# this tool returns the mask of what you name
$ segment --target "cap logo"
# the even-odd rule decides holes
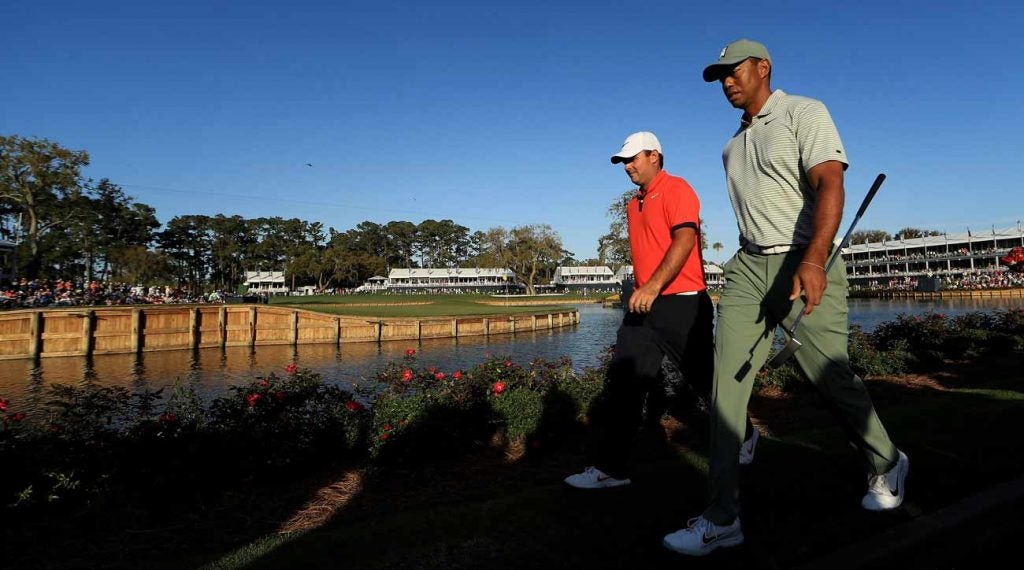
[[[727,46],[723,47],[720,53],[719,59],[720,58],[721,59],[725,57],[728,48],[728,44]]]

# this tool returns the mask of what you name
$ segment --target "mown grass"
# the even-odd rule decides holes
[[[1024,449],[1024,438],[1016,437],[1024,407],[1024,389],[1018,373],[1019,354],[994,363],[964,365],[953,371],[945,370],[924,385],[895,378],[868,382],[881,414],[894,440],[911,458],[907,500],[903,508],[891,513],[868,513],[858,506],[865,485],[862,466],[839,429],[826,416],[800,413],[818,404],[812,393],[797,394],[783,407],[754,402],[754,414],[770,436],[763,438],[753,465],[744,472],[742,483],[746,545],[699,559],[684,559],[661,548],[660,539],[700,512],[706,502],[706,417],[696,413],[642,433],[637,448],[633,487],[600,492],[580,492],[563,487],[560,478],[583,465],[582,440],[565,441],[561,447],[539,457],[505,460],[499,451],[432,466],[391,466],[368,475],[364,487],[323,526],[292,535],[261,536],[219,556],[201,558],[208,568],[664,568],[787,568],[797,566],[926,515],[990,486],[1019,476]],[[955,558],[962,550],[951,546],[941,563],[955,568],[973,562]],[[967,547],[971,538],[957,536]]]

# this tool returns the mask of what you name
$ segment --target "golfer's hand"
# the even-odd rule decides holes
[[[789,300],[794,301],[800,297],[803,290],[805,303],[804,314],[809,315],[820,303],[827,285],[827,276],[823,268],[809,263],[800,263],[793,278],[793,288]]]
[[[646,285],[635,290],[631,296],[629,302],[629,311],[644,314],[649,313],[654,301],[658,295],[658,291]]]

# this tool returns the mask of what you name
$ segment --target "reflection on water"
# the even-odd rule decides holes
[[[229,385],[241,384],[273,372],[283,374],[284,367],[292,362],[320,373],[328,381],[347,388],[372,382],[373,374],[387,362],[401,360],[407,348],[415,348],[420,366],[435,366],[446,372],[470,368],[490,356],[511,357],[517,364],[540,358],[552,361],[567,355],[578,369],[598,364],[602,351],[614,341],[615,331],[621,318],[621,310],[586,304],[579,306],[581,324],[561,329],[502,335],[416,341],[322,345],[240,347],[149,352],[138,355],[98,355],[91,358],[70,357],[42,359],[37,367],[30,359],[0,362],[0,397],[17,401],[17,410],[31,410],[46,396],[46,386],[57,383],[76,385],[93,382],[103,385],[119,385],[131,389],[151,389],[168,388],[179,382],[190,384],[201,394],[208,396],[219,394]],[[1024,299],[902,300],[850,299],[850,321],[869,330],[900,313],[915,314],[938,312],[953,315],[976,311],[1024,307]]]

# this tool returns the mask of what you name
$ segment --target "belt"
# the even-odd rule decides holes
[[[769,255],[778,254],[801,250],[806,248],[807,244],[788,244],[763,247],[749,242],[742,246],[744,250],[750,253],[761,255]]]

